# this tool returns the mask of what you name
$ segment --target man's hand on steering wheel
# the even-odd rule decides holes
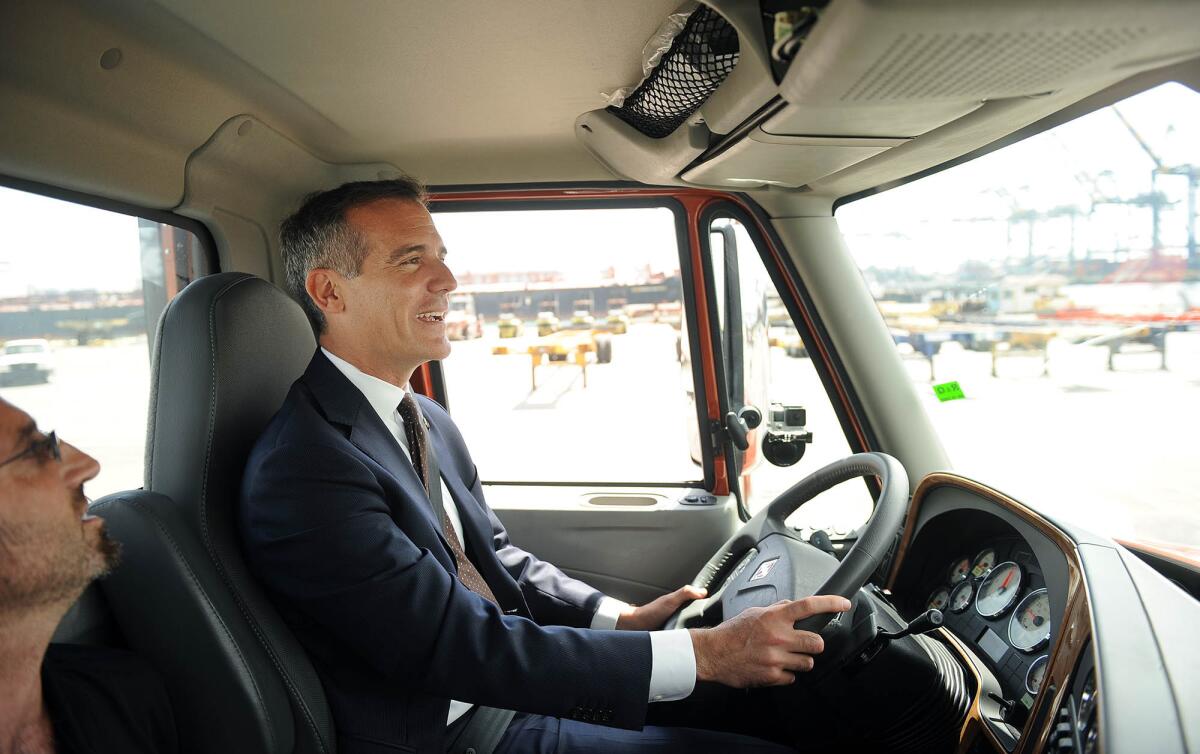
[[[695,655],[698,680],[718,682],[736,688],[785,685],[793,683],[797,672],[807,672],[814,667],[813,655],[823,652],[824,642],[819,634],[794,628],[796,622],[816,614],[844,612],[851,608],[850,600],[834,595],[819,595],[793,601],[780,601],[766,608],[751,607],[712,629],[690,629]]]
[[[628,606],[619,617],[615,628],[621,630],[632,630],[651,631],[660,629],[668,618],[678,611],[687,603],[707,596],[707,590],[690,585],[686,585],[645,605],[637,606]]]

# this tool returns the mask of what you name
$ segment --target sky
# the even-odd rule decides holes
[[[128,291],[141,289],[140,248],[137,218],[6,188],[0,186],[0,298],[26,295],[32,291],[91,289],[106,291]]]
[[[1149,192],[1152,163],[1110,107],[978,159],[908,185],[840,207],[837,217],[855,258],[862,266],[906,267],[949,273],[966,259],[996,260],[1024,254],[1028,246],[1028,226],[1009,227],[1008,216],[1016,209],[1045,211],[1071,205],[1086,213],[1093,207],[1093,196],[1128,197]],[[656,272],[671,272],[679,267],[671,213],[660,209],[526,211],[502,213],[444,213],[435,218],[456,272],[561,271],[567,279],[588,280],[602,273],[593,260],[615,265],[619,277],[649,267]],[[137,290],[140,286],[140,253],[136,218],[0,187],[0,298],[54,289]],[[1200,94],[1177,84],[1167,84],[1119,103],[1118,108],[1167,164],[1200,164]],[[1150,210],[1099,204],[1090,218],[1076,221],[1076,249],[1149,248]],[[1157,186],[1178,204],[1162,216],[1162,242],[1177,254],[1186,242],[1186,178],[1166,175]],[[1065,257],[1071,242],[1070,220],[1066,216],[1035,225],[1035,251]]]

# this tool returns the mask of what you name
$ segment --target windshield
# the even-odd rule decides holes
[[[1197,183],[1200,178],[1200,94],[1179,84],[1167,84],[943,172],[842,207],[836,217],[956,470],[994,486],[1050,515],[1113,537],[1194,547],[1200,546],[1198,435],[1200,424],[1200,258],[1196,246]]]
[[[6,354],[39,353],[42,353],[46,351],[45,346],[34,344],[28,344],[24,345],[10,345],[5,347],[4,352]]]

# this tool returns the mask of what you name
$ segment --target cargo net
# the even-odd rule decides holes
[[[701,6],[690,17],[658,64],[635,90],[627,96],[620,108],[608,107],[610,111],[642,133],[653,138],[663,138],[671,134],[699,108],[728,76],[739,60],[738,36],[735,30],[724,18],[707,6]]]

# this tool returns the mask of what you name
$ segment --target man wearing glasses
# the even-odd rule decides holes
[[[39,430],[29,415],[0,398],[0,752],[143,752],[176,750],[174,723],[162,685],[149,667],[132,653],[98,647],[49,644],[59,621],[92,580],[110,571],[117,563],[119,547],[106,533],[103,520],[89,515],[82,485],[97,475],[100,465],[85,453]]]

